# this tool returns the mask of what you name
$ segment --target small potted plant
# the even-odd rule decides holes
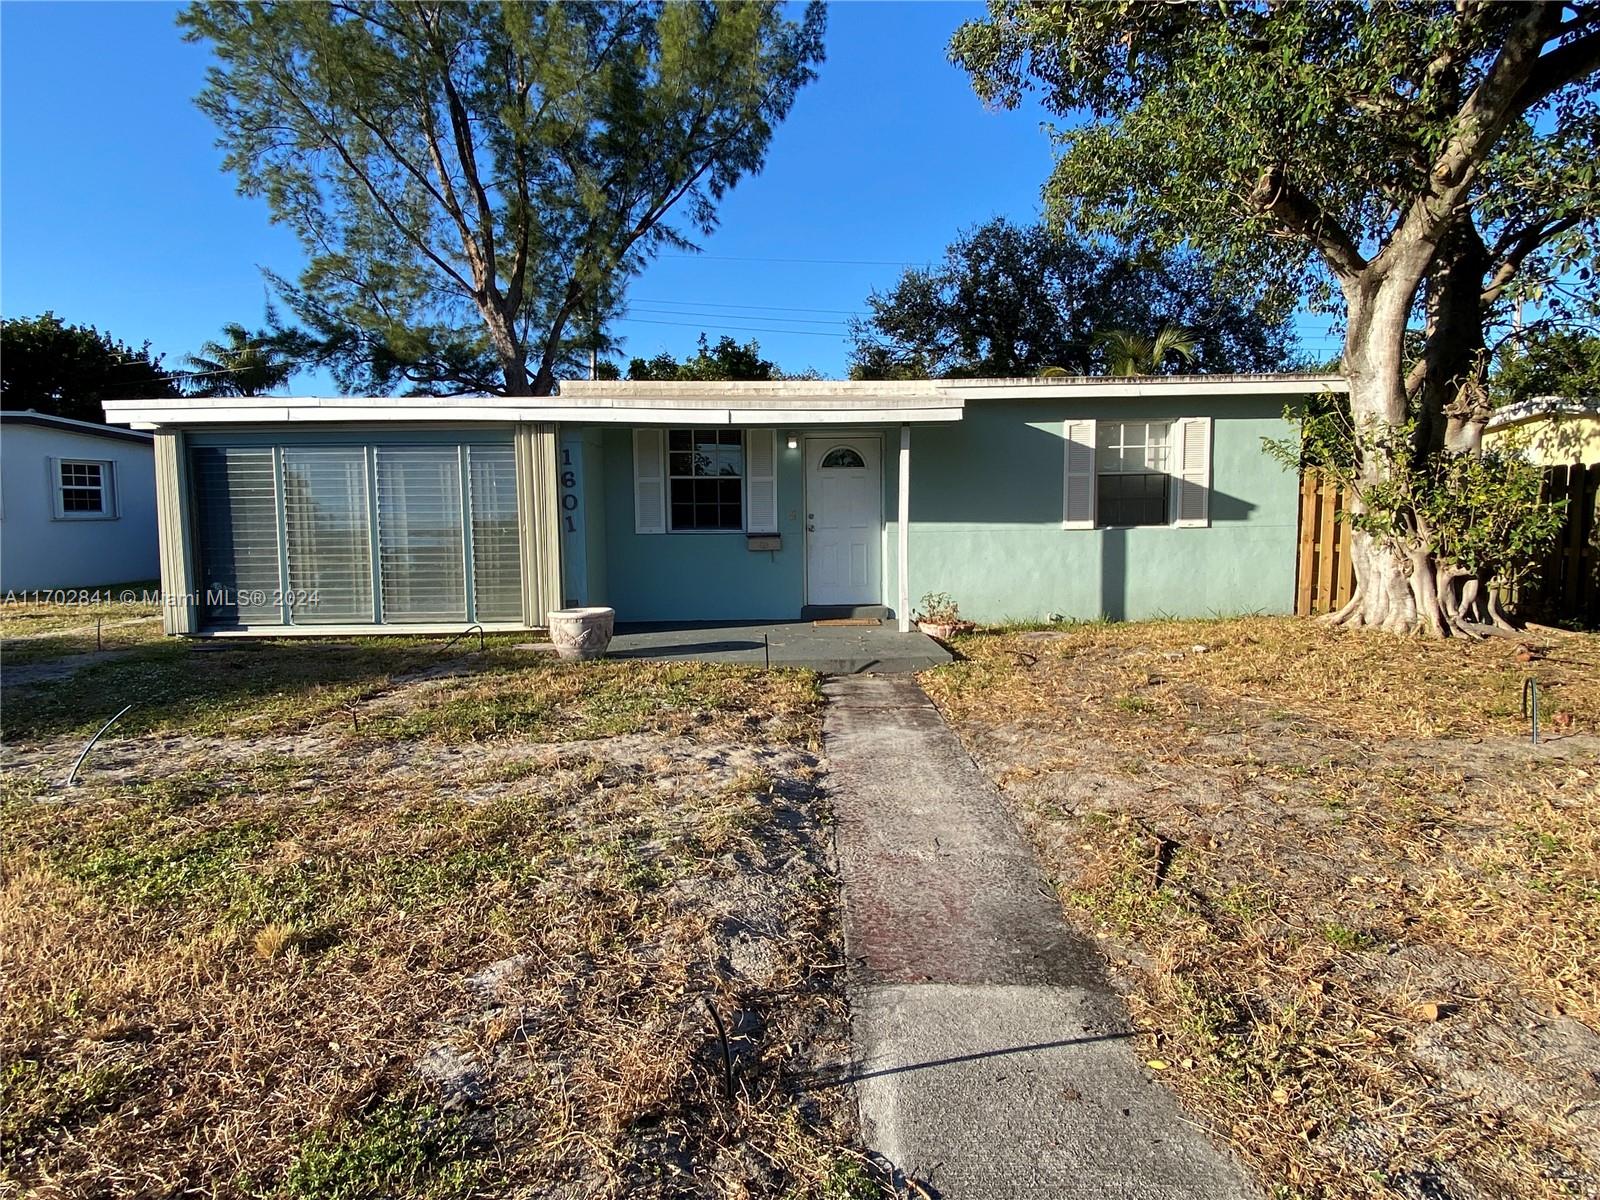
[[[972,622],[963,620],[960,615],[958,606],[948,593],[926,593],[921,601],[920,611],[912,615],[919,630],[926,635],[945,642],[959,633],[967,632],[975,627]]]

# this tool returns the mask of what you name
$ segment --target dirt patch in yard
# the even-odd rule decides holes
[[[212,1196],[849,1195],[866,1186],[844,1097],[820,1085],[847,1055],[829,844],[816,748],[819,698],[811,676],[683,665],[558,664],[492,648],[468,669],[438,670],[426,648],[299,645],[193,654],[165,647],[37,688],[28,712],[5,712],[0,964],[8,999],[0,1018],[0,1183],[43,1197],[193,1193]],[[76,789],[59,787],[98,708],[143,691],[146,703],[95,748]]]
[[[1325,1197],[1396,1195],[1459,1200],[1600,1195],[1600,637],[1566,637],[1542,643],[1422,643],[1329,630],[1313,623],[1265,619],[1083,627],[976,635],[959,643],[968,660],[924,675],[925,685],[980,764],[1016,804],[1057,881],[1067,915],[1101,939],[1145,1036],[1145,1056],[1196,1113],[1233,1142],[1271,1193]],[[1524,679],[1539,684],[1546,741],[1530,746],[1520,709]]]

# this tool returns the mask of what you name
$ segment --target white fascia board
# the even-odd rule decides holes
[[[757,409],[730,409],[729,423],[736,426],[759,426],[861,424],[882,425],[888,424],[954,422],[962,420],[964,409],[959,405],[947,405],[939,407],[799,408],[791,410]]]
[[[313,404],[224,406],[205,406],[120,403],[116,411],[108,411],[108,421],[148,430],[166,426],[335,423],[365,425],[401,423],[438,425],[534,422],[585,424],[737,426],[924,423],[960,421],[963,409],[959,402],[927,407],[891,406],[820,406],[800,404],[733,409],[699,404],[678,404],[645,406],[585,404],[523,405],[374,405],[333,401]]]
[[[1109,382],[1058,386],[1031,384],[955,387],[951,389],[970,403],[991,399],[1029,399],[1059,401],[1078,399],[1139,398],[1222,397],[1268,395],[1291,397],[1322,393],[1348,393],[1348,383],[1343,380],[1284,381],[1280,380],[1223,380],[1179,379],[1171,382],[1147,381],[1124,383]]]

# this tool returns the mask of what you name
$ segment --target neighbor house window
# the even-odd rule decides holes
[[[1096,423],[1096,476],[1098,524],[1104,527],[1166,525],[1170,523],[1170,482],[1171,422],[1101,421]]]
[[[670,518],[672,531],[743,530],[744,450],[742,432],[735,430],[693,430],[668,430],[668,467]]]
[[[54,505],[56,518],[107,518],[116,516],[113,486],[113,465],[110,461],[54,459]]]

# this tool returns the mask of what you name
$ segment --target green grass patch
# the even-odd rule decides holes
[[[331,1130],[314,1132],[306,1138],[275,1195],[283,1200],[397,1200],[442,1200],[469,1195],[484,1172],[484,1163],[473,1155],[471,1142],[460,1120],[428,1105],[416,1105],[401,1101],[386,1101],[359,1118]]]
[[[126,1064],[110,1063],[84,1067],[53,1067],[32,1059],[17,1059],[0,1066],[0,1160],[6,1159],[31,1142],[56,1135],[116,1106],[136,1083],[137,1072]]]

